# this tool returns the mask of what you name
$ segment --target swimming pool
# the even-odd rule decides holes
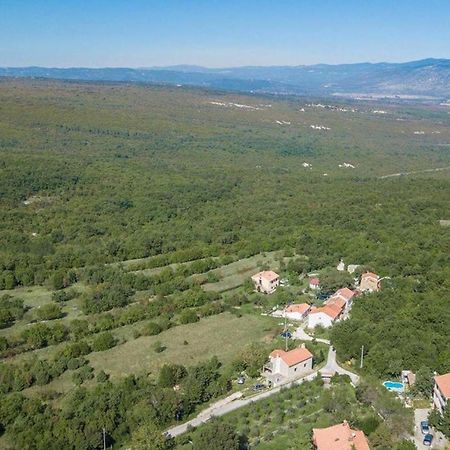
[[[400,382],[390,381],[385,381],[384,383],[383,381],[383,386],[389,390],[400,391],[402,391],[404,388],[404,384]]]

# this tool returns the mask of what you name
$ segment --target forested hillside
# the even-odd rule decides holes
[[[238,373],[240,367],[260,367],[268,346],[254,362],[233,346],[218,363],[210,353],[201,361],[195,351],[167,384],[157,381],[161,364],[151,361],[147,373],[133,376],[122,366],[110,380],[101,367],[113,347],[140,339],[148,345],[155,361],[168,345],[152,338],[179,326],[218,327],[215,318],[236,327],[226,312],[245,301],[200,286],[218,281],[216,269],[255,255],[265,254],[264,264],[276,264],[297,275],[336,265],[340,259],[374,269],[385,279],[382,292],[355,304],[351,318],[333,329],[332,340],[343,360],[354,360],[365,345],[365,373],[374,377],[395,376],[403,369],[449,372],[450,229],[443,221],[450,219],[450,116],[445,107],[406,107],[228,94],[196,89],[5,79],[0,81],[0,315],[1,386],[0,433],[9,446],[19,448],[100,448],[102,426],[109,428],[108,442],[120,448],[148,418],[156,431],[192,413],[201,404],[228,391],[230,374]],[[267,343],[267,335],[277,336],[276,324],[257,322],[245,338]],[[190,352],[190,337],[175,341]],[[44,395],[38,388],[62,380]],[[179,383],[187,388],[184,396],[171,388]],[[303,258],[301,266],[288,263],[293,256]],[[106,413],[106,425],[98,418]],[[75,372],[72,382],[65,374]],[[213,352],[222,351],[218,342]]]

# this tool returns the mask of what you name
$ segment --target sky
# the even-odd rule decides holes
[[[450,0],[189,0],[0,0],[0,66],[16,67],[34,65],[52,67],[143,67],[191,64],[213,67],[224,67],[248,65],[294,65],[324,63],[332,64],[362,62],[401,62],[431,57],[450,58]]]

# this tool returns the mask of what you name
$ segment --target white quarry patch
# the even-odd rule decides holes
[[[304,162],[303,161],[302,166],[306,168],[311,168],[312,166],[312,165],[306,162]]]
[[[226,108],[232,107],[249,110],[261,110],[262,106],[267,107],[271,107],[271,105],[264,105],[254,106],[236,103],[230,102],[225,102],[211,101],[207,103],[217,106],[228,107]]]
[[[279,121],[281,120],[277,120],[274,122],[280,125],[289,125],[292,123],[289,121],[285,121],[283,120]]]
[[[323,176],[328,176],[328,173],[323,173]]]
[[[310,125],[311,128],[317,130],[330,130],[330,128],[323,125]]]
[[[381,110],[373,110],[372,113],[375,114],[387,114],[387,111]]]
[[[424,131],[418,130],[419,131],[414,131],[414,134],[417,135],[424,135],[425,133]]]
[[[349,163],[344,162],[344,163],[337,165],[341,168],[350,168],[354,169],[355,167],[355,166]]]
[[[306,109],[302,108],[298,111],[301,112],[305,112],[305,110]]]
[[[332,110],[340,112],[356,112],[359,110],[355,108],[347,108],[334,105],[330,105],[317,103],[318,104],[306,104],[305,106],[313,108],[317,108],[326,109]]]

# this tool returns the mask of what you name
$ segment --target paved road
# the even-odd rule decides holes
[[[294,333],[293,332],[293,337],[300,340],[308,341],[312,341],[314,338],[306,333],[303,327],[298,327]],[[330,345],[330,341],[325,339],[320,338],[316,338],[315,341],[323,343],[327,345]]]
[[[360,377],[357,375],[339,366],[336,360],[336,351],[330,346],[328,354],[327,361],[326,365],[320,371],[321,373],[325,372],[326,373],[337,373],[341,375],[348,375],[355,386],[359,383]]]
[[[199,415],[193,419],[189,421],[171,428],[166,431],[167,434],[173,437],[179,436],[187,431],[188,427],[196,427],[208,421],[213,417],[219,417],[235,410],[278,393],[282,388],[291,387],[296,384],[300,384],[307,380],[310,381],[314,379],[318,371],[315,371],[310,374],[297,380],[289,382],[245,399],[237,399],[227,402],[228,397],[217,402],[207,409],[199,413]]]

